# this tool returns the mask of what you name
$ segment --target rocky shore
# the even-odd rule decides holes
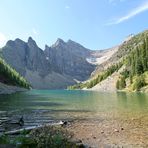
[[[145,117],[136,117],[136,116],[130,119],[128,118],[119,119],[117,118],[101,119],[91,119],[93,120],[88,119],[78,120],[74,120],[70,122],[69,121],[65,121],[57,122],[59,124],[55,124],[47,125],[48,121],[42,128],[42,126],[38,128],[36,125],[35,130],[33,128],[33,133],[39,130],[40,131],[38,136],[44,135],[47,139],[51,132],[52,126],[55,130],[55,126],[57,131],[60,133],[66,130],[66,133],[70,133],[70,135],[66,134],[67,138],[66,139],[71,143],[75,143],[78,147],[95,148],[101,147],[106,148],[147,148],[148,146],[148,140],[147,142],[148,137],[147,132],[148,134],[148,122],[146,122],[148,118],[144,116]],[[40,144],[40,141],[37,142]],[[24,123],[26,124],[26,120]],[[57,136],[59,135],[57,132]]]
[[[136,118],[138,119],[134,118],[130,120],[116,121],[117,120],[108,121],[91,121],[83,120],[85,121],[76,121],[72,123],[68,128],[67,126],[67,130],[73,133],[75,138],[77,139],[81,139],[83,144],[87,146],[87,147],[96,148],[100,147],[105,148],[144,148],[148,147],[148,137],[147,133],[148,133],[147,123],[145,123],[141,120],[143,119]]]
[[[1,83],[0,84],[0,95],[3,94],[10,94],[14,93],[19,92],[27,91],[27,89],[18,87],[16,86],[12,86]]]

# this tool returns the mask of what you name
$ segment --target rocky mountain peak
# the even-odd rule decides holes
[[[71,46],[75,46],[80,47],[81,45],[81,47],[83,46],[78,43],[70,39],[67,41],[67,45]]]
[[[6,44],[6,46],[12,47],[13,45],[13,47],[17,46],[21,47],[24,46],[25,42],[22,40],[18,38],[16,39],[13,41],[14,40],[9,40]]]
[[[28,42],[33,41],[34,41],[32,37],[29,37],[28,40]]]
[[[56,42],[59,43],[65,43],[64,40],[63,40],[60,38],[58,38]]]
[[[15,42],[20,43],[24,43],[24,41],[20,40],[22,39],[17,38],[16,37]]]
[[[50,48],[46,43],[45,48],[45,50]]]
[[[54,42],[56,43],[52,45],[52,47],[61,46],[66,44],[62,39],[58,38],[56,42]]]
[[[72,46],[74,46],[78,48],[86,48],[84,47],[80,44],[70,39],[67,41],[67,45]]]
[[[66,42],[69,43],[77,43],[75,42],[74,41],[70,39]]]
[[[37,45],[35,41],[35,40],[32,39],[32,37],[29,37],[28,40],[28,45],[34,47],[38,46]]]
[[[13,46],[14,45],[14,41],[10,40],[6,43],[6,46]]]

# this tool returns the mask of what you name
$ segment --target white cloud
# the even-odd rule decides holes
[[[5,35],[4,34],[0,32],[0,47],[3,47],[6,43],[7,39]]]
[[[37,36],[38,34],[38,33],[34,27],[32,30],[33,34]]]
[[[144,3],[130,11],[127,15],[121,17],[105,25],[110,25],[119,24],[130,19],[130,18],[134,17],[139,14],[147,10],[148,10],[148,1]]]

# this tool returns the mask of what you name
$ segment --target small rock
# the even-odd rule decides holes
[[[63,127],[64,127],[69,124],[68,123],[67,121],[60,121],[60,125]]]
[[[84,148],[86,147],[82,144],[84,143],[78,143],[75,145],[79,148]]]
[[[119,132],[119,130],[117,129],[115,129],[114,132]]]
[[[97,139],[96,138],[94,135],[93,139]]]
[[[121,130],[124,130],[123,126],[122,128],[121,126]]]
[[[82,140],[78,139],[74,139],[70,141],[73,143],[78,143],[78,144],[82,143]]]
[[[73,137],[71,135],[67,137],[69,138],[69,139]]]
[[[81,141],[79,138],[78,143],[82,143],[82,139]]]
[[[102,135],[104,132],[105,131],[101,131]]]

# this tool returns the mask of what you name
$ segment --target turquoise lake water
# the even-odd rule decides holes
[[[36,111],[36,115],[38,112],[42,112],[53,119],[94,119],[107,118],[105,119],[112,118],[129,118],[135,116],[147,116],[148,112],[148,94],[136,93],[126,93],[122,92],[114,93],[104,93],[88,91],[83,91],[75,90],[77,91],[61,90],[31,90],[31,91],[9,95],[0,95],[0,112],[6,111],[9,112],[15,112],[21,114],[28,114],[33,111]]]

